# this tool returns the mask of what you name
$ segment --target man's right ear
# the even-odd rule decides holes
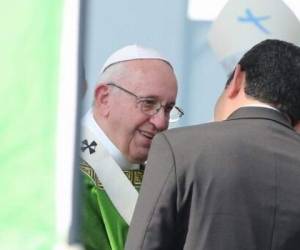
[[[95,106],[102,115],[108,115],[110,108],[109,110],[110,105],[109,101],[110,91],[109,86],[105,85],[107,84],[102,84],[98,86],[97,86],[94,93],[94,104]]]
[[[231,80],[226,89],[226,93],[229,98],[231,99],[236,97],[243,88],[243,82],[245,77],[245,73],[241,70],[241,66],[238,64],[235,69]]]

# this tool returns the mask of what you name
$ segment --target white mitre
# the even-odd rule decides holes
[[[232,71],[235,66],[244,53],[256,44],[266,39],[275,39],[284,40],[300,46],[300,25],[299,21],[293,12],[280,0],[229,0],[212,25],[212,27],[208,35],[208,40],[218,59],[221,63],[228,74]]]

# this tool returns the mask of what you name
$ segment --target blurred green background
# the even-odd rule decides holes
[[[6,250],[36,250],[52,249],[55,237],[55,229],[54,186],[56,114],[57,102],[60,33],[62,8],[63,0],[12,0],[1,2],[0,17],[0,67],[1,71],[0,98],[0,167],[1,171],[0,190],[0,250]]]

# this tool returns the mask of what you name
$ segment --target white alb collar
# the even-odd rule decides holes
[[[91,108],[82,119],[82,124],[88,127],[102,144],[117,163],[123,170],[135,169],[139,169],[139,165],[130,163],[122,154],[120,151],[111,141],[106,135],[96,122],[93,116],[93,113]]]

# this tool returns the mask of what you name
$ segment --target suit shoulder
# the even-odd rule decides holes
[[[221,144],[224,145],[224,141],[234,141],[239,139],[244,132],[244,129],[239,128],[229,121],[225,121],[221,122],[213,122],[191,126],[183,127],[179,128],[171,129],[162,133],[162,135],[168,143],[173,150],[177,150],[192,151],[196,148],[199,150],[204,148],[208,148],[207,145],[214,146],[219,148]]]
[[[168,138],[174,138],[183,136],[185,138],[190,136],[192,137],[196,136],[200,136],[206,133],[211,131],[212,132],[219,129],[223,126],[223,121],[222,123],[218,122],[209,122],[211,123],[206,123],[195,125],[182,127],[170,129],[162,133]]]

